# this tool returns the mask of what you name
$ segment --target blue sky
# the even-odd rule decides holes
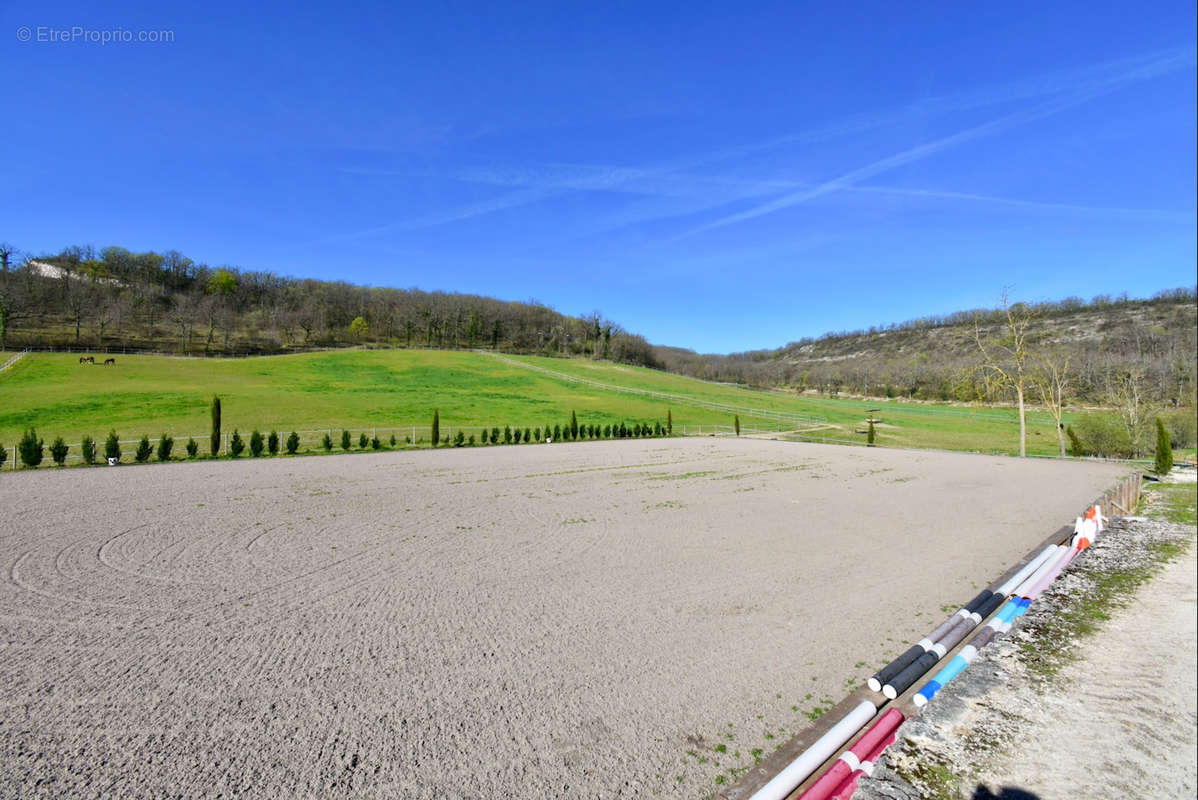
[[[805,336],[996,303],[1003,288],[1028,301],[1193,286],[1196,273],[1196,21],[1193,1],[1142,3],[592,3],[252,4],[73,4],[42,1],[0,4],[0,93],[7,123],[0,140],[0,237],[34,253],[74,244],[182,251],[197,260],[297,276],[537,299],[569,314],[599,311],[652,341],[716,353],[775,346]],[[77,26],[87,31],[171,30],[173,43],[48,41]]]

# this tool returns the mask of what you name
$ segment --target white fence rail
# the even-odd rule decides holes
[[[649,397],[711,410],[788,423],[798,426],[808,424],[822,424],[827,422],[826,418],[820,416],[785,412],[707,401],[691,397],[605,383],[576,376],[527,363],[489,351],[474,351],[491,356],[508,364],[551,376],[557,379],[581,384],[608,391]]]
[[[25,348],[5,361],[3,365],[0,365],[0,373],[6,371],[30,352],[29,348]]]

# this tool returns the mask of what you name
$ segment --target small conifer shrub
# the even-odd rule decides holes
[[[251,456],[255,458],[260,457],[264,449],[264,439],[261,433],[255,428],[251,434],[249,444]]]
[[[64,464],[69,450],[69,446],[65,442],[61,436],[58,436],[51,445],[50,452],[53,460],[57,466],[62,467]]]
[[[165,462],[170,460],[174,442],[173,438],[164,432],[161,436],[157,445],[156,452],[158,461]]]
[[[118,434],[113,430],[107,436],[105,444],[105,458],[119,461],[121,454]]]
[[[239,457],[245,448],[245,442],[240,436],[238,429],[235,428],[229,443],[229,453],[231,457],[235,458]]]
[[[188,458],[193,459],[195,458],[198,452],[198,444],[194,438],[189,438],[185,446]]]
[[[300,440],[298,433],[293,431],[288,435],[285,446],[287,453],[293,455],[298,451]]]
[[[153,447],[150,442],[148,435],[143,435],[140,440],[134,456],[137,463],[145,463],[153,453]]]
[[[270,455],[274,456],[278,454],[280,443],[280,438],[277,431],[272,430],[267,437],[267,449]]]
[[[84,463],[91,465],[95,463],[97,449],[97,445],[94,439],[89,435],[84,435],[80,444],[81,453]]]
[[[41,463],[44,457],[44,440],[38,438],[35,429],[29,428],[25,432],[18,444],[18,451],[21,461],[25,466],[35,468]]]

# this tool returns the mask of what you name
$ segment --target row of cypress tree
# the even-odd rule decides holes
[[[572,410],[569,422],[565,424],[546,425],[542,427],[524,427],[505,425],[502,430],[498,427],[484,428],[478,437],[460,430],[453,438],[441,435],[439,410],[434,410],[431,428],[431,446],[451,445],[455,447],[483,445],[508,444],[572,441],[592,439],[657,437],[672,435],[672,411],[668,409],[666,422],[655,421],[651,424],[642,422],[610,424],[579,423],[576,412]]]

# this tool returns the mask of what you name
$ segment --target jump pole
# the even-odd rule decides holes
[[[884,686],[922,656],[932,651],[936,643],[946,635],[959,620],[966,619],[975,613],[995,595],[1006,597],[1051,554],[1054,545],[1050,544],[1028,562],[1011,577],[997,586],[983,591],[968,604],[960,609],[938,627],[896,659],[869,678],[866,683],[872,691],[879,692],[883,691]],[[982,620],[988,615],[981,615]]]
[[[876,713],[877,707],[871,700],[863,700],[821,737],[750,797],[750,800],[783,800],[868,722]]]
[[[852,775],[860,770],[862,766],[889,736],[893,742],[893,733],[903,721],[903,715],[896,709],[890,709],[879,718],[854,745],[845,751],[821,777],[799,796],[799,800],[829,800]]]
[[[913,685],[951,650],[957,646],[981,621],[992,614],[1007,597],[996,592],[976,611],[967,617],[957,619],[945,634],[934,644],[933,648],[920,656],[900,673],[889,680],[882,688],[883,694],[891,700],[895,699]]]

